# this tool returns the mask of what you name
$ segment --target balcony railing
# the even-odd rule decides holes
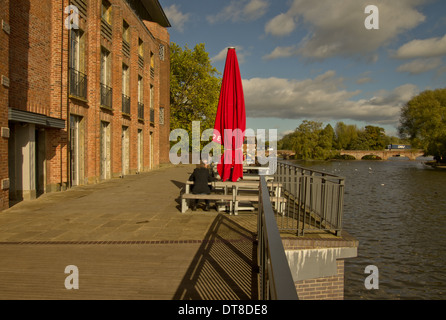
[[[101,106],[112,109],[112,88],[104,84],[101,84]]]
[[[84,99],[87,99],[87,76],[83,73],[74,69],[70,68],[70,82],[69,80],[70,95],[76,97]]]
[[[122,94],[122,113],[126,114],[130,114],[130,97],[124,94]]]
[[[332,232],[337,235],[340,235],[342,228],[343,206],[345,179],[341,177],[283,162],[278,162],[276,171],[274,175],[274,181],[281,184],[283,192],[282,196],[286,199],[286,207],[281,209],[282,214],[278,218],[278,227],[281,232],[292,232],[302,236],[307,231],[323,230]]]
[[[150,121],[153,125],[155,121],[155,112],[154,108],[150,108]]]
[[[144,119],[144,104],[139,102],[138,103],[138,119]]]

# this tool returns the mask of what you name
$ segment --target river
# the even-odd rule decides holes
[[[309,162],[297,161],[297,165],[335,174],[346,178],[343,225],[344,229],[359,240],[358,257],[345,260],[345,300],[367,299],[394,300],[398,299],[407,300],[411,299],[436,300],[446,299],[446,170],[433,169],[423,164],[426,159],[414,161],[392,158],[397,160],[379,161],[313,161]],[[370,265],[377,266],[379,289],[365,289],[365,281],[369,274],[365,272],[365,268]]]

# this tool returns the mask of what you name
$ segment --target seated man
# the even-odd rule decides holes
[[[189,181],[194,181],[194,184],[192,188],[192,194],[211,194],[211,189],[208,183],[214,181],[214,179],[211,175],[209,169],[206,164],[202,163],[198,165],[189,178]],[[192,199],[191,208],[195,210],[199,199]],[[210,200],[205,200],[206,204],[205,211],[209,211],[210,204]]]

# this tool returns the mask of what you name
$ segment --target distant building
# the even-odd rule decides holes
[[[169,160],[170,104],[169,99],[170,65],[168,28],[170,24],[157,0],[1,0],[0,5],[1,28],[0,33],[0,125],[1,129],[0,146],[0,210],[10,207],[8,202],[35,198],[43,193],[64,190],[72,186],[96,183],[102,180],[150,170]]]

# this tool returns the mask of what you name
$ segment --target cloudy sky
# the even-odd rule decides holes
[[[159,0],[172,26],[169,30],[171,41],[183,47],[187,44],[191,48],[200,43],[204,43],[214,66],[223,73],[227,47],[235,46],[243,80],[248,128],[278,129],[279,135],[292,131],[305,119],[334,124],[339,121],[357,124],[359,128],[369,124],[384,127],[387,134],[396,135],[401,106],[421,91],[446,87],[446,2],[442,0],[222,0]],[[366,9],[369,5],[373,5],[372,11]]]

